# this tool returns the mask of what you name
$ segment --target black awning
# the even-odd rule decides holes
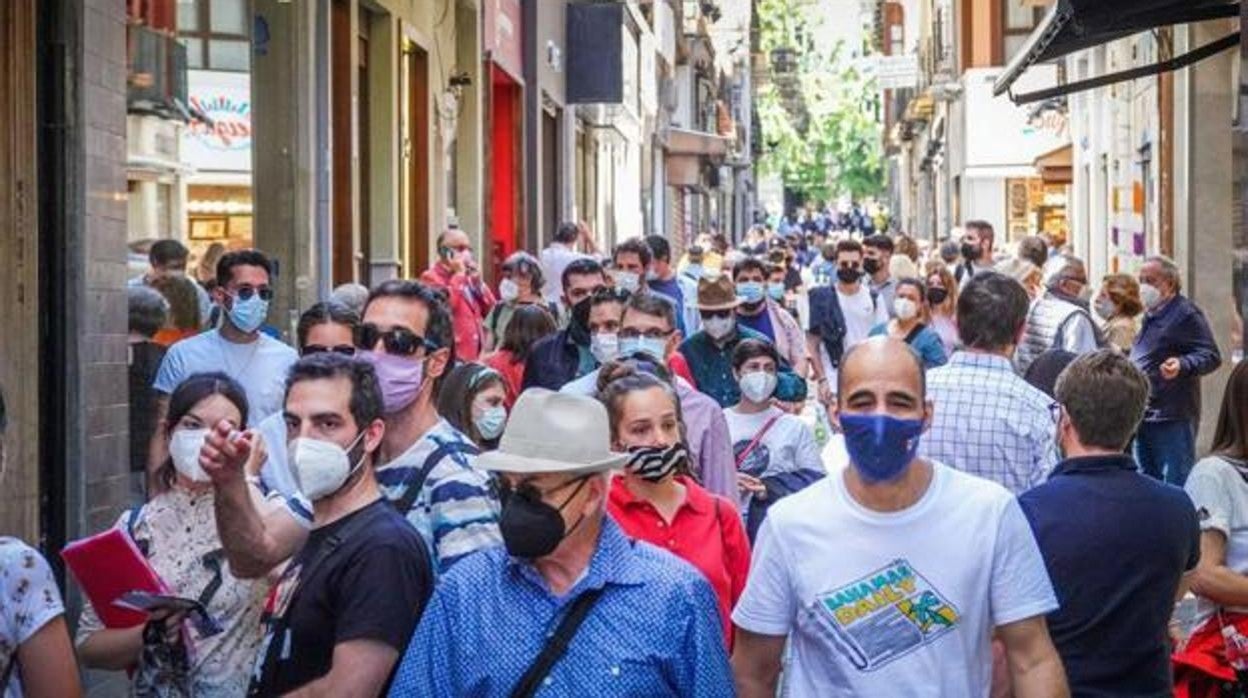
[[[1240,12],[1239,0],[1058,0],[994,84],[994,94],[999,95],[1009,91],[1017,79],[1032,65],[1157,27],[1238,16]],[[1049,90],[1010,97],[1017,103],[1035,101],[1145,74],[1153,74],[1182,67],[1238,43],[1237,34],[1165,62],[1097,79],[1085,85],[1067,85]]]

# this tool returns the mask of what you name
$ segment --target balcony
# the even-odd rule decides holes
[[[188,120],[187,103],[187,60],[185,47],[178,43],[173,35],[136,24],[129,24],[127,28],[128,77],[127,106],[128,113],[153,115],[169,119]]]

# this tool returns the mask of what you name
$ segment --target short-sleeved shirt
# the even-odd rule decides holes
[[[770,318],[770,312],[765,306],[763,311],[755,315],[747,315],[740,313],[737,314],[737,320],[742,326],[747,327],[765,336],[774,344],[776,340],[775,330]]]
[[[1195,507],[1201,531],[1219,531],[1226,537],[1225,566],[1237,574],[1248,575],[1248,462],[1219,456],[1210,456],[1197,463],[1189,475],[1184,487]],[[1197,611],[1198,620],[1207,619],[1218,607],[1208,600],[1200,598]],[[1248,613],[1247,607],[1230,607],[1235,611]]]
[[[840,695],[885,696],[987,696],[991,679],[993,628],[1048,613],[1058,606],[1039,550],[1017,501],[1000,486],[933,462],[933,479],[919,501],[902,511],[886,513],[865,509],[846,491],[843,469],[774,505],[757,538],[747,587],[732,616],[737,626],[751,632],[771,636],[788,636],[793,660],[786,672],[790,697],[813,698]]]
[[[739,472],[760,478],[801,470],[824,470],[820,452],[811,427],[800,418],[786,413],[775,407],[770,407],[762,412],[747,414],[740,412],[736,406],[724,410],[733,449],[734,459],[740,460]],[[775,420],[756,446],[746,452],[750,444],[767,424]],[[748,511],[750,495],[743,494],[740,503],[743,511]]]
[[[1037,539],[1061,607],[1047,617],[1050,634],[1060,654],[1073,695],[1170,696],[1172,689],[1170,642],[1167,628],[1182,574],[1196,566],[1200,551],[1196,510],[1184,491],[1141,474],[1130,455],[1078,457],[1059,463],[1049,480],[1018,497]],[[1117,560],[1119,564],[1107,565],[1105,560]]]
[[[249,694],[266,696],[286,694],[331,672],[335,645],[361,639],[382,643],[402,654],[432,592],[433,576],[426,550],[419,537],[385,499],[381,499],[331,524],[314,529],[269,596],[265,609],[266,634],[257,656]],[[331,537],[336,537],[348,524],[357,527],[328,554],[319,552]]]
[[[181,341],[170,347],[163,360],[153,385],[158,392],[169,395],[185,380],[192,375],[209,372],[223,372],[236,380],[244,388],[249,404],[249,426],[256,426],[267,417],[282,410],[287,375],[291,366],[299,359],[296,351],[287,345],[262,333],[255,342],[240,344],[228,341],[215,329]]]
[[[16,538],[0,536],[0,677],[16,662],[19,647],[55,618],[64,614],[64,609],[59,591],[48,564],[38,552]],[[23,696],[20,666],[14,666],[7,687],[0,687],[2,698],[19,698]]]

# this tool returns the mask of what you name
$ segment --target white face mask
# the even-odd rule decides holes
[[[719,340],[724,338],[731,334],[735,326],[735,316],[727,317],[709,317],[703,319],[703,327],[712,339]]]
[[[302,437],[294,439],[289,446],[293,475],[301,491],[311,501],[320,500],[338,491],[363,462],[364,453],[354,465],[350,463],[349,452],[363,437],[365,432],[361,431],[346,449],[332,442]]]
[[[899,320],[907,321],[915,318],[918,314],[919,309],[917,304],[912,300],[902,297],[894,298],[893,308],[896,316]]]
[[[1152,284],[1142,283],[1140,286],[1140,294],[1141,300],[1147,309],[1152,310],[1156,308],[1162,301],[1162,295],[1160,290]]]
[[[502,404],[484,408],[474,420],[474,424],[483,439],[490,440],[497,438],[503,433],[507,419],[506,409]]]
[[[778,379],[776,375],[766,371],[754,371],[741,376],[738,382],[739,387],[743,395],[754,403],[763,403],[770,398],[776,389]]]
[[[614,276],[617,286],[621,289],[630,293],[636,293],[640,287],[640,281],[641,277],[636,273],[624,271],[617,271]]]
[[[1113,302],[1110,298],[1102,296],[1097,299],[1094,305],[1094,309],[1098,316],[1104,320],[1108,320],[1112,318],[1115,312],[1116,308]]]
[[[591,345],[590,349],[591,353],[599,363],[604,364],[616,358],[619,353],[619,338],[617,333],[599,333],[591,335]]]
[[[176,471],[194,482],[206,482],[210,479],[208,475],[199,464],[199,456],[208,432],[205,428],[194,429],[186,428],[174,429],[170,440],[169,449],[170,456]]]
[[[499,291],[501,299],[505,302],[509,302],[518,298],[520,289],[517,283],[511,279],[505,278],[500,282]]]

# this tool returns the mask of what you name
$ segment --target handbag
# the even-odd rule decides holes
[[[757,447],[768,432],[780,418],[783,415],[775,415],[767,421],[756,434],[751,441],[736,457],[735,464],[737,470],[739,470],[748,457]]]

